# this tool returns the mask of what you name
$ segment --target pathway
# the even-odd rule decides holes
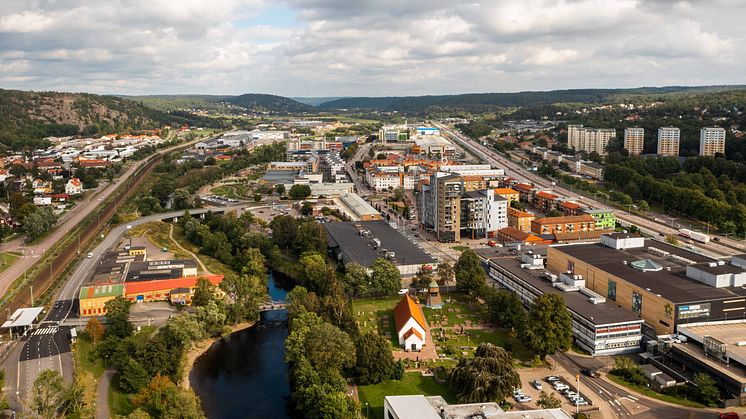
[[[111,417],[110,415],[108,403],[108,397],[111,380],[116,371],[113,369],[106,369],[100,378],[97,386],[96,395],[96,419],[107,419]]]
[[[169,237],[176,247],[185,252],[191,255],[196,261],[199,265],[201,269],[205,274],[210,275],[210,272],[199,258],[192,252],[183,247],[179,242],[174,239],[173,234],[174,224],[170,224]]]

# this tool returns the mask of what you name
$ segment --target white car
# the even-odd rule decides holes
[[[399,290],[398,295],[404,295],[409,293],[409,289],[403,288],[404,289],[400,289],[400,292]]]
[[[514,389],[513,394],[514,398],[515,397],[519,396],[524,395],[524,394],[520,388],[516,389]]]
[[[577,399],[574,404],[578,406],[587,406],[589,403],[585,400],[582,398],[578,399]]]
[[[553,386],[556,391],[560,392],[569,388],[568,386],[562,383],[557,383]]]
[[[515,397],[515,399],[518,403],[526,403],[531,401],[533,399],[529,396],[525,395],[522,395]]]
[[[535,389],[541,391],[543,387],[541,382],[537,379],[531,382]]]

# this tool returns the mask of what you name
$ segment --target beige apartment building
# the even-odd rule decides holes
[[[581,125],[568,125],[568,146],[578,151],[584,151],[589,154],[595,152],[602,156],[607,155],[607,147],[609,142],[616,137],[616,129],[592,128],[588,128]]]
[[[657,154],[661,156],[679,156],[680,136],[680,129],[677,127],[660,127],[658,131],[658,135]]]
[[[699,156],[714,156],[716,153],[725,154],[725,141],[726,133],[724,128],[716,127],[706,127],[701,129],[700,134],[700,139]]]
[[[644,145],[644,129],[639,127],[632,127],[630,128],[625,128],[624,133],[624,148],[628,151],[629,155],[639,155],[642,153]]]

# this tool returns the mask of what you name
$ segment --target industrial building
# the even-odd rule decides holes
[[[394,229],[384,221],[379,220],[375,221],[345,222],[335,222],[322,224],[327,234],[329,255],[344,264],[355,262],[367,268],[371,266],[376,259],[383,258],[392,262],[399,270],[402,276],[414,276],[423,265],[430,266],[434,271],[438,264],[437,260],[425,252]]]

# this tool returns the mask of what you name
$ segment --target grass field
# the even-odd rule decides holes
[[[447,402],[452,403],[456,401],[456,396],[452,389],[446,385],[438,384],[433,377],[424,377],[418,372],[407,372],[401,381],[393,380],[388,380],[378,384],[362,386],[358,387],[360,401],[363,416],[366,416],[366,401],[369,405],[369,413],[368,417],[372,419],[383,419],[383,402],[385,396],[402,395],[416,395],[421,394],[427,396],[441,395]]]
[[[398,339],[393,314],[393,309],[402,297],[398,296],[379,299],[368,299],[354,300],[352,306],[353,314],[358,322],[361,333],[376,332],[383,337],[387,331],[390,335],[390,339],[392,346],[398,348]],[[383,319],[384,318],[388,319],[388,326],[387,328]]]
[[[196,254],[209,271],[214,274],[219,274],[232,273],[233,271],[231,267],[222,263],[218,260],[209,256],[199,253],[199,248],[195,245],[187,240],[183,233],[183,229],[178,225],[174,225],[173,238],[186,249]],[[191,254],[187,257],[191,259]]]
[[[160,221],[154,221],[133,227],[130,233],[134,237],[140,237],[144,236],[155,246],[159,248],[168,248],[176,259],[192,259],[192,256],[175,246],[169,236],[170,224]]]
[[[233,199],[247,199],[249,191],[247,186],[243,184],[230,184],[226,185],[222,185],[211,189],[210,193]]]

